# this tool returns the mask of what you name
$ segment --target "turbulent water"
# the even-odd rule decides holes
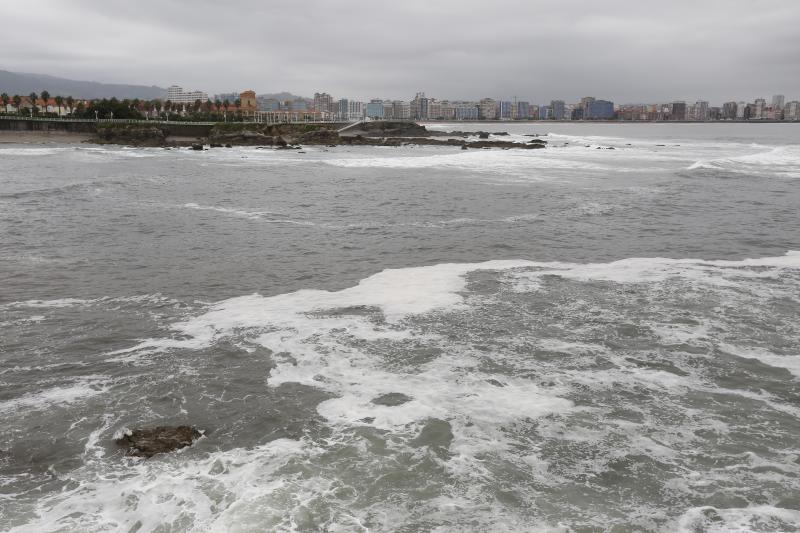
[[[512,141],[547,133],[547,150],[459,150],[448,147],[310,147],[298,152],[236,148],[205,151],[0,144],[0,530],[157,532],[218,531],[460,532],[465,531],[800,531],[800,128],[793,125],[501,125],[475,127],[511,132]],[[206,431],[194,447],[146,460],[124,457],[112,441],[124,428],[192,424]]]

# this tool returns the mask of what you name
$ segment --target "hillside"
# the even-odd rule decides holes
[[[15,94],[26,95],[32,92],[39,92],[46,90],[52,95],[72,96],[76,98],[90,99],[115,97],[120,99],[129,98],[149,99],[162,98],[166,95],[166,89],[154,86],[115,84],[102,83],[98,82],[73,80],[40,74],[18,73],[0,70],[0,92],[5,92],[11,95]]]

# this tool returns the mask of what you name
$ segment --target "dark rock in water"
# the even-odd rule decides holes
[[[608,147],[605,149],[611,150],[615,150],[615,148],[613,147]]]
[[[225,148],[232,148],[232,145],[228,143],[229,144],[225,144]]]
[[[464,150],[468,150],[468,148],[467,144],[462,144],[461,149]]]
[[[484,131],[478,132],[479,139],[488,139],[490,134],[488,132],[482,132]]]
[[[126,448],[126,455],[144,457],[151,457],[157,454],[171,452],[191,445],[203,435],[196,428],[189,426],[160,426],[155,428],[128,430],[122,437],[115,440],[116,444]]]
[[[192,150],[198,151],[202,151],[203,149],[203,145],[201,144],[192,144],[191,146]]]
[[[222,144],[216,143],[211,143],[210,146],[210,148],[221,148],[222,146]]]
[[[165,146],[167,142],[167,132],[165,128],[135,124],[105,124],[101,123],[98,127],[95,142],[102,144],[121,144],[133,146]]]
[[[506,385],[495,379],[491,378],[486,380],[489,384],[499,387],[503,387]]]
[[[362,123],[359,128],[366,137],[406,137],[429,136],[431,133],[423,126],[414,122],[396,121],[375,121]]]
[[[393,392],[382,395],[373,399],[372,403],[377,405],[392,406],[396,406],[401,405],[408,402],[414,399],[402,393]]]

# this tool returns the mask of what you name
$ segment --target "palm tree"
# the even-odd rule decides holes
[[[17,114],[20,114],[20,106],[22,101],[22,97],[20,95],[16,94],[12,97],[12,101],[16,110]]]
[[[3,112],[7,112],[8,108],[8,103],[10,99],[9,95],[7,93],[3,92],[0,96],[0,100],[2,100],[3,106]]]
[[[69,111],[69,112],[71,115],[73,111],[74,99],[72,96],[67,96],[66,101]]]
[[[58,107],[58,115],[61,116],[62,106],[64,99],[62,96],[58,95],[55,97],[55,101]]]
[[[38,97],[36,92],[32,92],[28,95],[31,101],[31,114],[32,116],[35,111],[36,113],[36,101]]]
[[[50,97],[50,93],[46,90],[45,90],[41,92],[41,97],[43,101],[43,113],[46,114],[48,110],[48,102]]]

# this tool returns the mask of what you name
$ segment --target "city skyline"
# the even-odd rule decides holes
[[[673,2],[660,11],[645,3],[615,0],[600,4],[569,1],[555,5],[539,2],[501,1],[488,10],[462,2],[441,1],[434,4],[412,1],[396,7],[353,0],[332,4],[312,1],[301,7],[282,1],[265,3],[241,0],[222,10],[217,3],[198,0],[191,8],[147,1],[134,4],[109,0],[100,11],[88,0],[78,0],[67,7],[53,0],[43,0],[35,11],[21,5],[7,5],[2,16],[5,25],[0,40],[5,53],[3,68],[24,72],[46,72],[67,77],[153,85],[169,80],[185,87],[201,89],[211,94],[257,86],[298,93],[316,87],[366,101],[378,94],[396,99],[424,88],[431,94],[445,94],[454,99],[476,99],[488,94],[495,98],[546,101],[554,99],[577,100],[587,94],[603,94],[620,102],[702,99],[722,103],[732,94],[747,101],[772,92],[795,93],[800,81],[795,52],[800,46],[796,23],[800,16],[800,6],[787,0]],[[49,38],[32,40],[29,36],[42,34]],[[76,32],[75,27],[88,27],[93,31]]]

